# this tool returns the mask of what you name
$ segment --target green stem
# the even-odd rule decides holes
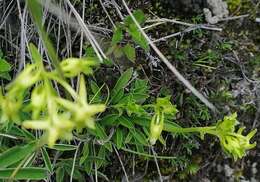
[[[67,82],[62,79],[59,78],[51,73],[49,73],[45,75],[48,77],[48,78],[56,81],[65,88],[65,89],[73,98],[75,100],[79,101],[78,95],[74,90]]]
[[[59,63],[60,62],[58,56],[46,31],[43,24],[44,23],[42,20],[43,14],[41,5],[36,1],[27,0],[27,4],[33,20],[38,30],[38,32],[42,40],[49,57],[52,63],[55,67],[59,75],[63,80],[64,78],[64,76]]]
[[[216,126],[202,127],[196,127],[184,128],[176,124],[176,126],[173,125],[175,124],[168,122],[170,121],[165,121],[163,131],[169,132],[172,133],[205,133],[209,134],[216,135],[215,128],[216,130]],[[134,123],[141,126],[148,127],[150,126],[150,118],[137,118],[139,117],[133,119],[133,121]]]
[[[171,127],[170,132],[179,133],[192,133],[196,132],[201,133],[201,132],[206,133],[212,133],[212,131],[217,127],[213,126],[209,126],[211,127],[193,127],[187,128],[177,127],[173,128],[175,127]]]

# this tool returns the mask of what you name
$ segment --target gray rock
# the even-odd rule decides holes
[[[207,0],[208,8],[204,8],[203,11],[207,22],[211,24],[215,24],[217,23],[224,18],[228,16],[229,12],[227,3],[221,0]]]

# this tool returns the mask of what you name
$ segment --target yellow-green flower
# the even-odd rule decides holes
[[[242,133],[243,129],[238,129],[240,130],[236,133],[228,133],[224,135],[221,135],[219,136],[221,145],[225,151],[232,155],[235,160],[236,160],[239,158],[241,158],[246,155],[247,150],[254,148],[256,146],[256,142],[252,143],[251,145],[250,140],[254,135],[255,135],[257,131],[256,129],[252,131],[247,135],[246,136],[242,135]]]
[[[30,87],[38,81],[39,81],[41,72],[39,70],[37,65],[35,64],[29,64],[31,65],[27,65],[25,68],[10,85],[7,86],[7,88],[10,94],[14,94],[14,95],[18,92],[20,92]]]
[[[59,138],[60,139],[71,140],[72,138],[72,130],[74,129],[75,125],[73,121],[69,120],[67,116],[63,114],[56,115],[43,120],[31,120],[25,121],[21,124],[26,128],[35,129],[45,130],[47,133],[47,141],[49,146],[53,146]]]
[[[15,98],[11,98],[7,96],[0,96],[2,97],[1,100],[0,107],[2,111],[1,121],[0,122],[7,121],[11,120],[12,121],[19,123],[19,111],[22,105],[22,101],[20,101]]]
[[[95,128],[93,116],[98,113],[103,112],[105,109],[106,108],[104,104],[90,104],[92,105],[82,102],[73,102],[60,98],[56,98],[57,103],[58,103],[63,107],[67,109],[72,115],[72,119],[76,122],[76,127],[79,128],[88,127],[92,129],[94,129]]]
[[[155,114],[152,119],[150,125],[150,136],[149,140],[152,146],[153,145],[154,145],[159,138],[163,130],[164,124],[164,115],[161,111],[160,113]]]
[[[159,112],[162,112],[166,114],[175,115],[178,111],[175,105],[172,104],[170,100],[170,96],[166,96],[168,97],[161,98],[157,98],[156,101],[155,110]]]
[[[42,85],[37,85],[33,90],[31,96],[31,101],[29,107],[32,112],[32,117],[33,119],[37,118],[41,111],[45,109],[46,109],[47,103],[47,89]]]
[[[246,127],[241,127],[236,133],[235,131],[235,127],[238,123],[237,119],[237,115],[236,113],[232,114],[232,115],[224,117],[224,120],[217,123],[216,130],[216,134],[220,140],[220,143],[224,151],[225,151],[231,155],[232,155],[235,160],[239,158],[241,158],[246,155],[246,151],[255,147],[256,145],[256,141],[252,144],[250,143],[250,139],[255,135],[257,131],[256,129],[250,132],[249,133],[248,135],[244,136],[242,133],[245,128]]]
[[[93,72],[92,67],[94,66],[98,66],[98,62],[96,58],[80,58],[82,59],[74,58],[69,58],[64,60],[63,60],[60,65],[65,77],[70,77],[68,78],[74,77],[81,73],[88,74],[92,74]]]
[[[59,97],[56,97],[56,101],[59,105],[67,110],[72,116],[72,120],[76,122],[76,128],[81,129],[85,127],[87,127],[93,129],[95,128],[94,115],[96,115],[96,114],[104,111],[106,107],[104,104],[89,104],[86,102],[87,98],[87,94],[86,92],[84,76],[82,74],[80,78],[79,92],[75,102],[70,101]]]

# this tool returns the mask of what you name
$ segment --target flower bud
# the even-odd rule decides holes
[[[19,124],[19,111],[21,107],[22,103],[19,101],[14,100],[16,99],[12,99],[8,97],[3,97],[1,102],[0,105],[1,103],[2,115],[1,120],[11,120],[15,122],[18,122]]]
[[[74,58],[70,58],[63,60],[60,65],[65,77],[74,77],[78,75],[80,73],[81,69],[80,59]]]
[[[69,58],[64,60],[63,60],[60,65],[63,72],[66,78],[67,77],[74,77],[81,73],[88,74],[92,74],[93,72],[92,66],[97,66],[98,64],[97,60],[94,58],[84,58],[80,59],[76,58]]]
[[[39,80],[40,76],[40,72],[37,68],[36,64],[29,64],[31,65],[27,65],[24,70],[20,73],[13,83],[11,83],[8,87],[9,92],[12,93],[20,92],[20,91],[28,88],[34,84]]]
[[[164,115],[163,113],[159,114],[161,113],[157,114],[155,114],[152,119],[150,126],[150,138],[149,138],[151,145],[154,145],[160,136],[163,130],[164,124]]]
[[[36,108],[37,109],[41,109],[45,107],[46,107],[47,102],[46,97],[47,99],[46,95],[46,91],[43,86],[44,85],[41,85],[37,86],[33,89],[31,97],[31,103],[32,107]]]

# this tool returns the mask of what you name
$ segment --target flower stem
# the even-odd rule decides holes
[[[192,133],[197,132],[202,133],[200,132],[207,133],[212,133],[212,131],[217,127],[213,126],[209,126],[211,127],[193,127],[187,128],[177,127],[173,128],[172,126],[171,131],[171,132],[178,133]]]

